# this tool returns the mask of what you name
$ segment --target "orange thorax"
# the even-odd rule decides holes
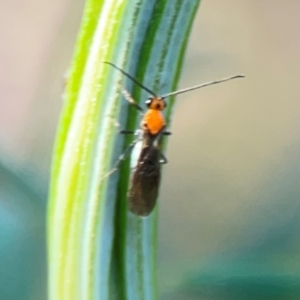
[[[149,132],[150,133],[154,135],[158,133],[162,128],[165,124],[164,116],[163,115],[160,110],[152,109],[148,109],[148,110],[145,114],[142,121],[142,127],[144,130],[148,130]]]

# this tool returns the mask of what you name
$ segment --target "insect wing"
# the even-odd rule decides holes
[[[144,147],[141,152],[139,160],[131,180],[131,188],[130,186],[128,201],[129,199],[129,207],[132,213],[141,216],[146,216],[150,214],[154,207],[158,196],[161,175],[160,156],[160,150],[155,147]]]

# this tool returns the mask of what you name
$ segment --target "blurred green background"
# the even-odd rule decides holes
[[[248,78],[178,96],[171,127],[173,134],[170,138],[167,152],[169,164],[165,167],[160,199],[158,268],[161,299],[174,300],[247,299],[300,299],[300,184],[300,141],[299,137],[300,113],[300,87],[298,75],[300,68],[300,2],[295,0],[243,0],[206,0],[201,3],[193,28],[179,87],[184,87],[244,72]],[[56,0],[51,1],[39,0],[1,0],[0,5],[0,32],[1,36],[0,61],[0,143],[0,300],[44,300],[46,296],[45,214],[50,162],[56,126],[62,104],[63,79],[70,62],[83,8],[84,1]]]

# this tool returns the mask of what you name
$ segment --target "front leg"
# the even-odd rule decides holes
[[[165,130],[162,134],[167,136],[172,135],[172,132],[166,131]]]
[[[129,130],[120,130],[119,133],[122,134],[126,135],[127,134],[135,134],[136,132],[137,131]]]
[[[141,106],[140,107],[138,103],[136,103],[136,102],[130,94],[126,89],[122,89],[121,92],[125,99],[126,100],[128,101],[130,105],[131,105],[137,109],[142,115],[144,112],[144,111]]]

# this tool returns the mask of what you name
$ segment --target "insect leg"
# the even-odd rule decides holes
[[[166,131],[165,131],[161,134],[165,135],[169,136],[167,135],[172,135],[172,132]]]
[[[142,113],[144,112],[141,106],[139,106],[127,90],[123,89],[122,90],[121,92],[124,97],[129,103],[129,104],[133,106],[139,111]]]
[[[137,131],[129,130],[120,130],[119,133],[122,134],[135,134],[136,132]]]
[[[119,158],[114,167],[105,177],[107,177],[111,175],[118,170],[123,161],[124,161],[131,152],[135,145],[135,144],[141,139],[137,138],[130,144],[124,152]]]
[[[161,159],[159,161],[160,164],[167,164],[168,162],[167,158],[166,157],[163,153],[164,152],[160,152]]]

